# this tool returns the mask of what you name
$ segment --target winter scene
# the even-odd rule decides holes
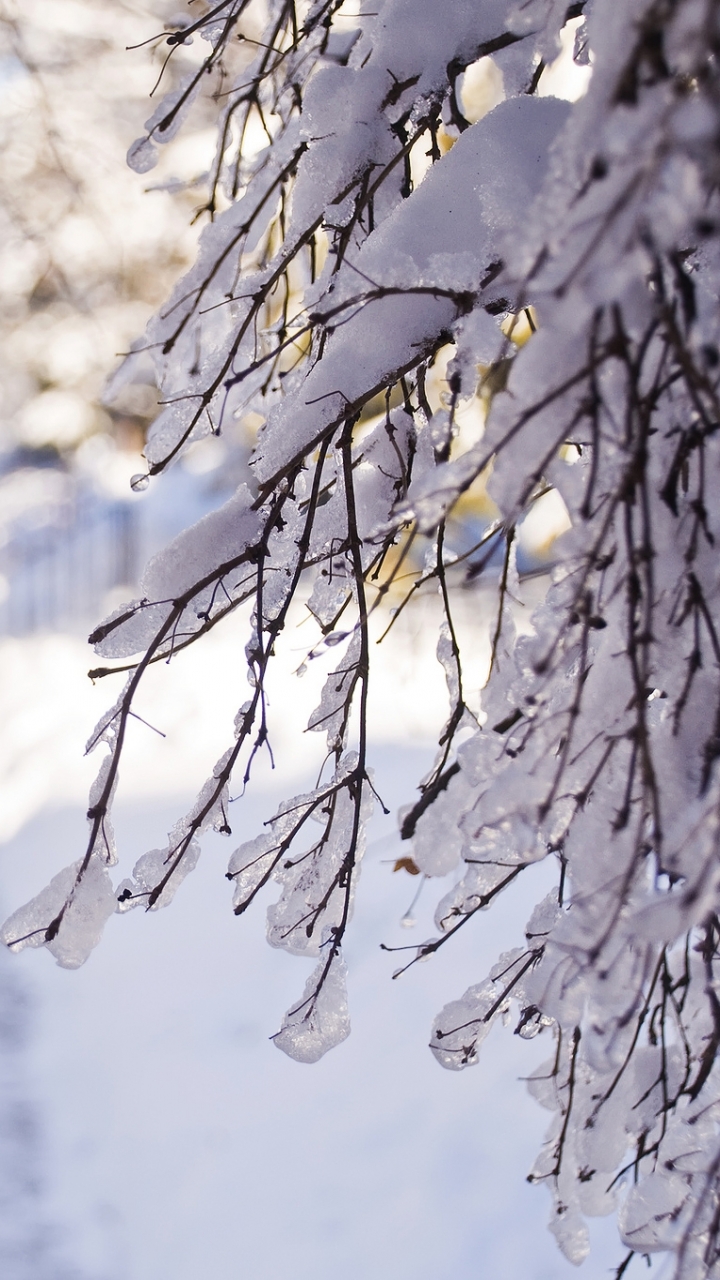
[[[0,1061],[0,1277],[6,1280],[566,1280],[720,1280],[720,0],[1,0],[0,7]]]

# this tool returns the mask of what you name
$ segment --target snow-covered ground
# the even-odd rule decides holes
[[[15,1233],[16,1258],[0,1270],[10,1280],[178,1280],[292,1277],[296,1280],[469,1280],[474,1277],[556,1280],[573,1273],[545,1229],[549,1197],[524,1181],[547,1121],[518,1079],[549,1055],[549,1042],[522,1043],[507,1030],[494,1033],[477,1068],[459,1075],[442,1072],[426,1048],[431,1020],[443,1003],[483,977],[501,949],[514,944],[548,873],[543,868],[443,952],[392,982],[396,958],[379,950],[429,937],[437,886],[425,885],[412,930],[399,926],[418,882],[392,870],[396,808],[409,798],[432,754],[432,734],[445,714],[443,679],[427,641],[429,617],[420,610],[398,629],[374,687],[373,754],[377,785],[392,815],[375,817],[348,948],[353,1034],[313,1068],[278,1054],[269,1039],[306,979],[304,963],[264,944],[263,904],[235,920],[223,871],[231,848],[256,833],[279,799],[312,781],[322,737],[298,733],[316,694],[323,660],[302,681],[288,673],[275,686],[272,710],[277,770],[263,766],[247,795],[233,806],[233,842],[215,836],[169,910],[112,918],[102,944],[79,972],[61,971],[44,951],[4,957],[0,974],[15,1003],[29,1006],[27,1035],[0,1049],[11,1070],[13,1096],[29,1118],[32,1194],[14,1186],[18,1144],[0,1136],[5,1223],[0,1238]],[[8,911],[24,901],[83,848],[85,791],[96,764],[81,758],[82,744],[113,691],[82,679],[90,655],[80,640],[67,636],[36,636],[0,643],[2,721],[0,898]],[[191,652],[155,673],[139,710],[166,738],[136,722],[117,812],[123,875],[140,852],[159,844],[222,750],[243,691],[243,618],[208,639],[205,656]],[[600,1280],[622,1253],[606,1221],[594,1230],[600,1246],[582,1270],[588,1280]],[[303,658],[296,635],[284,653],[287,672]],[[482,666],[485,640],[477,630],[477,663]]]

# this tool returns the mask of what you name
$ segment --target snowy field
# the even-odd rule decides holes
[[[301,681],[289,674],[274,690],[271,710],[277,769],[262,768],[248,794],[233,807],[233,840],[207,839],[200,865],[167,911],[112,918],[101,946],[77,973],[59,969],[45,951],[1,957],[7,1009],[3,1072],[8,1081],[0,1159],[5,1262],[0,1273],[12,1280],[236,1280],[335,1280],[468,1280],[472,1277],[555,1280],[574,1273],[545,1229],[550,1197],[524,1181],[548,1121],[518,1079],[549,1055],[549,1041],[520,1042],[508,1029],[494,1032],[478,1067],[458,1075],[442,1071],[426,1048],[430,1024],[439,1008],[485,974],[500,950],[514,944],[550,869],[525,874],[521,888],[430,961],[391,981],[397,959],[379,949],[430,937],[438,885],[425,885],[411,930],[400,926],[418,882],[391,869],[398,847],[395,813],[432,759],[432,734],[445,713],[444,683],[427,639],[429,619],[420,611],[397,632],[374,688],[372,763],[390,817],[375,816],[347,951],[353,1031],[350,1039],[312,1068],[278,1054],[269,1039],[305,981],[305,964],[264,944],[264,904],[235,920],[224,873],[230,849],[259,830],[279,799],[313,782],[321,735],[297,735],[317,690],[322,662]],[[113,691],[85,680],[89,650],[76,636],[39,636],[2,642],[0,798],[3,814],[0,896],[6,910],[14,909],[80,852],[85,834],[84,794],[97,762],[82,759],[82,744]],[[161,842],[221,751],[242,692],[241,618],[210,640],[204,662],[192,651],[158,672],[138,709],[166,738],[136,723],[117,811],[122,876],[140,853]],[[609,1221],[595,1226],[596,1251],[581,1271],[586,1280],[601,1280],[623,1255]],[[485,643],[477,634],[478,671]],[[26,1031],[13,1034],[24,1010]],[[287,670],[303,657],[288,653]]]

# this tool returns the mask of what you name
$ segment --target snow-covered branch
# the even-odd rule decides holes
[[[720,754],[720,620],[717,545],[720,346],[718,204],[720,7],[715,0],[601,0],[568,6],[555,0],[387,0],[370,14],[335,3],[269,3],[261,37],[254,0],[227,0],[163,37],[170,56],[198,35],[210,50],[158,106],[129,158],[144,173],[210,83],[220,123],[197,260],[119,371],[117,386],[149,352],[163,406],[146,442],[147,476],[156,476],[187,447],[253,409],[262,416],[248,485],[149,564],[138,599],[118,610],[90,637],[100,655],[130,673],[125,690],[89,742],[109,748],[91,799],[87,853],[3,927],[8,946],[47,945],[68,966],[82,961],[114,906],[164,906],[197,859],[203,829],[228,830],[227,791],[234,771],[249,783],[254,759],[271,735],[265,691],[275,645],[302,590],[323,644],[340,655],[308,727],[326,734],[330,769],[230,858],[238,915],[271,879],[281,888],[268,920],[269,942],[319,962],[275,1040],[289,1055],[311,1062],[349,1033],[343,949],[373,796],[367,716],[372,625],[392,626],[387,599],[411,609],[418,592],[437,589],[443,611],[438,651],[451,704],[434,765],[400,822],[415,868],[430,877],[459,873],[436,910],[437,934],[414,951],[426,959],[535,863],[552,859],[558,886],[533,912],[522,947],[506,951],[487,979],[444,1008],[432,1031],[431,1050],[451,1070],[471,1065],[494,1020],[516,1010],[518,1035],[553,1039],[552,1053],[529,1087],[554,1120],[531,1177],[553,1191],[552,1230],[571,1261],[587,1254],[586,1216],[618,1211],[627,1258],[669,1249],[682,1280],[717,1274],[720,1255],[718,758]],[[106,871],[116,858],[108,819],[135,695],[149,665],[195,643],[245,600],[254,602],[246,655],[252,696],[238,711],[235,737],[164,850],[147,853],[117,890]],[[516,634],[517,530],[549,493],[564,503],[570,527],[554,548],[555,567],[529,630]],[[478,701],[468,687],[452,596],[482,576],[497,586],[487,682]],[[471,544],[455,552],[448,530],[485,485],[497,509]],[[573,103],[545,94],[569,34],[588,90]],[[491,111],[473,102],[472,84],[503,83]],[[442,397],[432,405],[427,383],[451,348]],[[483,419],[472,440],[461,429],[468,405]],[[255,50],[234,72],[235,50]]]

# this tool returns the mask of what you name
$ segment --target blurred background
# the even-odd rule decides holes
[[[432,910],[445,886],[425,885],[392,867],[399,853],[394,817],[432,761],[434,741],[447,713],[443,674],[434,657],[435,599],[426,596],[404,614],[379,652],[372,694],[372,763],[389,816],[374,818],[348,953],[353,1036],[314,1068],[297,1065],[276,1052],[269,1038],[305,982],[304,963],[265,946],[262,905],[235,921],[223,872],[232,847],[256,833],[281,798],[312,785],[323,743],[302,732],[331,659],[320,655],[302,681],[294,675],[305,655],[302,605],[287,631],[270,694],[275,769],[262,760],[250,793],[234,802],[233,844],[210,838],[200,865],[169,911],[111,919],[103,945],[77,974],[57,969],[48,953],[0,954],[0,1274],[10,1280],[232,1280],[235,1276],[410,1280],[503,1276],[554,1280],[570,1273],[545,1229],[546,1193],[524,1183],[546,1123],[519,1080],[550,1054],[551,1045],[495,1032],[477,1069],[455,1076],[438,1068],[426,1047],[431,1020],[443,1003],[483,977],[500,950],[516,944],[533,901],[549,887],[550,869],[539,868],[458,943],[393,983],[397,960],[379,947],[416,944],[433,932]],[[0,905],[5,915],[38,890],[83,848],[85,796],[98,762],[83,758],[83,742],[116,693],[115,681],[88,682],[88,627],[135,591],[144,561],[176,532],[225,499],[244,473],[257,417],[231,424],[222,440],[199,444],[157,484],[138,494],[129,488],[157,402],[151,367],[135,362],[132,380],[108,403],[104,382],[195,253],[204,174],[212,157],[212,109],[201,103],[185,132],[165,150],[150,184],[125,168],[124,155],[147,115],[154,65],[145,51],[125,52],[177,20],[176,5],[158,0],[4,0],[0,22]],[[240,613],[203,643],[149,678],[139,710],[151,727],[134,722],[117,812],[123,872],[179,817],[226,746],[243,692],[247,613]],[[551,493],[528,519],[521,536],[522,620],[541,591],[567,516]],[[482,580],[458,592],[457,612],[476,691],[483,680],[491,593]],[[458,513],[451,546],[462,554],[494,516],[481,486]],[[477,118],[503,95],[497,70],[485,60],[466,79],[468,117]],[[620,1253],[610,1223],[599,1223],[587,1277],[598,1280]],[[482,431],[483,403],[473,398],[460,413],[460,447]],[[448,349],[437,362],[430,394],[441,403]],[[180,48],[171,74],[197,53]]]

